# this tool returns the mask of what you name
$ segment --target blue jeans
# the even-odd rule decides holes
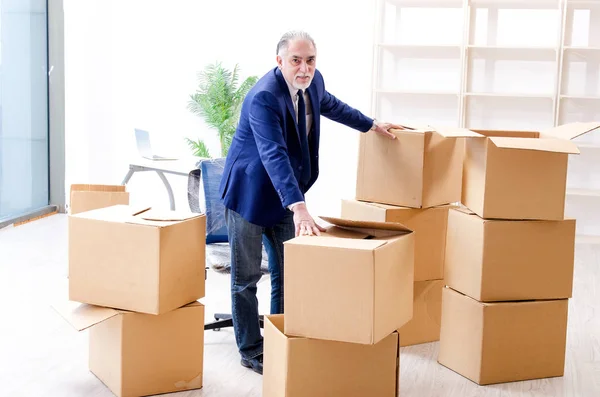
[[[236,341],[241,356],[245,359],[255,358],[263,353],[263,339],[259,324],[258,301],[256,296],[257,284],[261,277],[262,246],[263,242],[268,255],[268,264],[271,282],[271,314],[283,313],[284,303],[283,283],[284,269],[284,254],[283,243],[295,236],[295,229],[293,219],[293,213],[289,211],[280,223],[272,227],[262,227],[251,223],[242,218],[239,214],[226,208],[225,211],[231,255],[231,282],[232,316]]]

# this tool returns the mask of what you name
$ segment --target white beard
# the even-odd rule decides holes
[[[295,89],[306,90],[310,85],[312,81],[312,78],[306,83],[299,84],[295,78],[299,76],[295,76],[294,81],[292,85]]]

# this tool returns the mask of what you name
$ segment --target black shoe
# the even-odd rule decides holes
[[[262,375],[263,373],[263,356],[262,354],[254,358],[248,359],[241,358],[241,365],[247,368],[249,368],[253,370],[253,371]]]

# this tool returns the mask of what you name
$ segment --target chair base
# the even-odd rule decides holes
[[[233,327],[233,322],[231,314],[217,313],[214,315],[215,321],[211,323],[205,324],[204,330],[211,330],[218,331],[222,328]],[[264,328],[264,319],[263,315],[259,315],[259,324],[261,328]]]

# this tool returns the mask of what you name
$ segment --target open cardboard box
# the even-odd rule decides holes
[[[464,155],[464,137],[480,136],[472,131],[460,128],[426,126],[407,130],[390,129],[396,137],[395,141],[372,133],[361,134],[358,164],[356,196],[357,200],[417,208],[426,208],[459,202],[461,197],[463,159]]]
[[[117,397],[134,397],[197,389],[203,387],[204,319],[204,306],[198,302],[193,302],[185,306],[158,316],[118,310],[70,301],[63,301],[51,306],[78,331],[89,329],[89,368]]]
[[[563,125],[541,132],[495,131],[475,130],[480,136],[466,138],[462,195],[462,203],[482,218],[560,220],[564,219],[568,158],[568,154],[579,154],[578,146],[570,140],[600,127],[600,122],[577,122]]]
[[[107,207],[120,204],[125,205],[129,205],[129,195],[124,185],[109,185],[87,184],[72,184],[70,191],[70,213],[75,214],[88,211],[95,209]]]
[[[390,222],[399,222],[415,232],[414,282],[443,279],[445,254],[447,218],[449,209],[456,206],[449,205],[420,209],[376,203],[363,202],[355,200],[342,200],[341,211],[341,218],[365,221]]]
[[[399,339],[397,331],[391,333],[375,345],[369,345],[339,342],[288,336],[283,332],[287,315],[282,315],[265,316],[264,329],[264,354],[263,397],[332,397],[336,396],[353,397],[375,396],[380,397],[399,397]]]
[[[572,294],[575,250],[575,219],[556,221],[516,220],[486,220],[466,209],[451,209],[448,218],[445,277],[446,285],[479,301],[508,301],[542,299],[557,299],[570,298]]]
[[[203,297],[205,292],[205,241],[206,219],[205,215],[146,209],[140,211],[130,206],[118,205],[69,216],[69,300],[120,309],[152,314],[161,314],[175,309]]]
[[[284,242],[285,258],[284,302],[286,316],[285,335],[374,345],[409,321],[413,313],[414,247],[414,233],[404,225],[398,223],[357,221],[326,217],[320,218],[332,224],[322,236],[301,236]]]

